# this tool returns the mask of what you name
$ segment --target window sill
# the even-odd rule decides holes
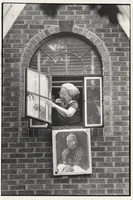
[[[52,131],[53,130],[57,130],[70,129],[83,129],[83,127],[81,126],[51,126]]]

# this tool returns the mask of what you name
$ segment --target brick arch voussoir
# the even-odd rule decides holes
[[[29,41],[26,45],[23,51],[21,58],[21,64],[23,64],[24,66],[24,62],[26,67],[27,66],[30,61],[33,55],[33,54],[38,47],[40,42],[49,36],[57,33],[61,32],[60,29],[59,25],[55,25],[41,31],[29,40]],[[103,41],[94,33],[90,31],[89,30],[76,25],[74,25],[71,31],[72,32],[76,34],[77,34],[81,35],[85,37],[92,42],[99,52],[99,53],[101,56],[103,68],[104,71],[105,67],[110,67],[110,59],[108,50]]]
[[[49,36],[60,32],[60,29],[58,25],[54,26],[53,26],[47,29],[45,29],[41,31],[37,34],[31,38],[24,48],[23,51],[22,55],[21,56],[21,64],[25,63],[25,66],[27,66],[27,65],[30,61],[34,53],[38,47],[41,41],[48,37]]]
[[[81,35],[90,40],[97,49],[101,57],[103,70],[103,75],[108,71],[109,75],[111,72],[110,66],[111,64],[109,53],[107,48],[102,40],[94,33],[90,31],[89,30],[76,25],[73,25],[73,28],[70,30],[68,31],[75,34]],[[42,41],[49,36],[54,34],[62,32],[61,31],[59,25],[54,25],[56,26],[52,26],[46,29],[42,30],[37,34],[29,40],[29,41],[26,45],[23,51],[21,58],[21,66],[24,67],[28,67],[31,59],[34,53],[39,46],[40,42]]]

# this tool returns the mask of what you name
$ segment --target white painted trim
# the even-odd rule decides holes
[[[84,117],[85,123],[85,127],[87,124],[87,119],[86,115],[87,111],[86,113],[87,107],[86,101],[87,97],[86,99],[87,94],[86,89],[86,84],[87,80],[86,82],[87,78],[88,77],[84,77],[84,110],[85,108],[84,113],[85,116]]]
[[[33,128],[47,128],[48,126],[48,124],[46,123],[43,125],[33,125],[32,123],[32,119],[30,119],[30,127]]]
[[[12,6],[12,4],[3,4],[3,19],[5,17],[11,8]]]
[[[120,5],[118,6],[119,10],[123,13],[121,14],[120,12],[117,16],[117,18],[120,25],[126,34],[129,39],[130,37],[130,7],[127,5]]]
[[[4,4],[3,9],[4,16],[3,17],[3,38],[5,37],[8,32],[18,16],[24,7],[26,5],[24,4]],[[8,9],[6,6],[8,5]],[[5,12],[4,10],[5,8]]]
[[[128,5],[117,5],[120,11],[125,15],[126,15],[126,17],[130,19],[130,6]]]

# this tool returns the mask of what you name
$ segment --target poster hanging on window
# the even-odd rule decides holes
[[[86,174],[90,174],[92,173],[91,154],[91,148],[90,133],[90,129],[65,129],[61,130],[54,130],[52,131],[53,149],[53,174],[56,175],[73,175]]]

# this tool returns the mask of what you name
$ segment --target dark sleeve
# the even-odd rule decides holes
[[[78,103],[75,101],[74,101],[69,104],[69,109],[71,107],[75,108],[76,111],[78,108]]]

